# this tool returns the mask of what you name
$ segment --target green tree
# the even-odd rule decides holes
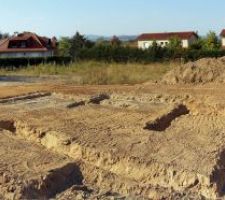
[[[149,56],[150,60],[153,61],[160,60],[158,59],[162,58],[163,54],[164,48],[163,48],[159,45],[158,44],[156,41],[153,41],[153,42],[149,49],[148,48]]]
[[[71,43],[71,39],[68,37],[61,37],[58,43],[58,54],[61,56],[70,56]]]
[[[99,37],[96,41],[95,45],[98,46],[109,46],[110,45],[110,41],[108,41],[103,37]]]
[[[121,46],[122,42],[121,41],[117,36],[113,36],[111,40],[112,41],[110,41],[112,46],[117,46],[115,47]]]
[[[198,38],[195,42],[191,44],[190,49],[196,50],[200,50],[204,49],[204,39],[200,38]]]
[[[157,43],[155,39],[152,43],[151,48],[153,50],[158,50],[160,47]]]
[[[94,46],[94,43],[86,39],[84,35],[82,35],[78,32],[76,32],[76,33],[71,39],[70,56],[71,54],[72,58],[76,59],[78,56],[81,50],[85,48],[90,48]]]
[[[215,32],[211,31],[207,34],[207,35],[205,39],[204,40],[204,48],[207,50],[214,50],[219,48],[220,47],[220,43],[219,39],[216,34]]]
[[[182,48],[182,42],[180,38],[176,37],[173,37],[169,39],[169,43],[168,43],[167,47],[172,50],[178,50]]]

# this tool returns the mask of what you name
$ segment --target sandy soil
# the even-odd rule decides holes
[[[224,83],[225,77],[225,57],[220,57],[218,58],[203,58],[194,62],[189,62],[185,64],[179,66],[179,65],[174,68],[170,71],[163,77],[162,82],[169,84],[175,84],[180,83],[178,84],[191,83],[197,84],[202,83]]]
[[[215,199],[225,197],[225,164],[224,160],[225,152],[225,117],[224,84],[190,85],[176,85],[150,84],[131,86],[78,86],[44,83],[46,84],[29,84],[17,86],[0,86],[0,131],[2,136],[0,140],[0,191],[3,199],[47,199],[51,198],[60,199],[154,199]]]

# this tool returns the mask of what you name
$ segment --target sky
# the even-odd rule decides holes
[[[15,32],[30,31],[35,32],[41,35],[52,36],[71,36],[77,31],[83,34],[92,34],[108,36],[115,35],[137,35],[141,33],[173,31],[198,31],[200,35],[206,34],[209,30],[213,30],[219,33],[225,26],[225,16],[224,12],[225,6],[225,0],[0,0],[1,9],[0,30],[2,32],[14,33]]]

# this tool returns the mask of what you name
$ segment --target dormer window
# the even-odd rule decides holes
[[[27,44],[26,41],[10,41],[9,44],[9,48],[27,48]]]

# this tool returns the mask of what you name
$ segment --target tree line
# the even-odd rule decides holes
[[[216,57],[225,56],[225,51],[221,47],[221,42],[219,38],[215,32],[211,31],[204,37],[200,37],[187,49],[182,49],[182,42],[178,37],[171,38],[167,46],[163,47],[159,46],[155,40],[150,48],[149,46],[148,50],[138,49],[134,41],[124,42],[120,41],[118,37],[114,36],[109,42],[101,38],[94,42],[89,40],[83,35],[78,32],[72,37],[63,37],[59,39],[58,44],[58,50],[57,52],[59,56],[70,56],[74,60],[89,60],[122,62],[148,62],[168,60],[181,59],[185,61],[195,60],[200,58],[207,57]]]
[[[130,41],[126,42],[122,41],[117,37],[115,36],[110,40],[105,40],[101,38],[94,42],[89,40],[83,35],[77,32],[71,37],[63,37],[59,38],[56,52],[56,56],[63,58],[63,57],[70,58],[75,61],[80,60],[91,60],[111,62],[146,62],[163,61],[181,59],[185,61],[195,60],[200,58],[207,57],[218,57],[225,56],[225,51],[221,47],[221,42],[219,38],[215,32],[211,31],[204,37],[200,37],[187,49],[182,49],[182,42],[178,37],[171,38],[167,46],[163,47],[159,46],[155,40],[151,47],[146,50],[141,49],[137,48],[137,41]],[[5,33],[0,33],[0,39],[9,37],[9,34]]]

